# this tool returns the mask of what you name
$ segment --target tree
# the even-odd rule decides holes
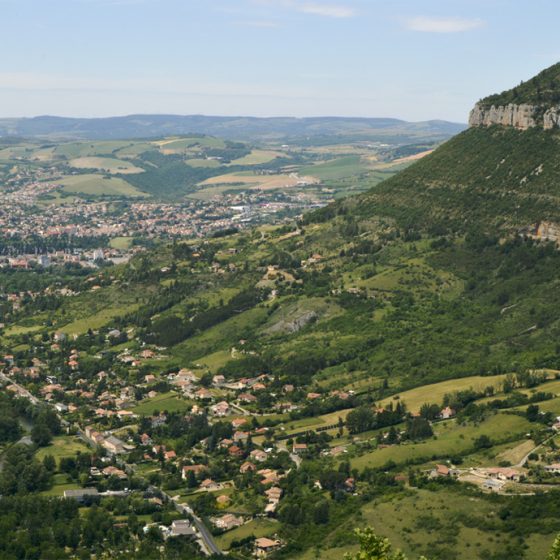
[[[51,472],[51,473],[55,471],[56,467],[56,462],[55,458],[51,455],[49,454],[44,457],[43,461],[43,465],[47,471]]]
[[[433,435],[433,431],[429,421],[424,418],[420,417],[415,417],[410,420],[408,424],[407,434],[410,439],[415,440],[427,439]]]
[[[330,508],[329,503],[325,498],[316,503],[313,510],[313,519],[316,524],[327,524],[329,521],[329,512]]]
[[[362,530],[358,529],[355,533],[359,540],[360,544],[360,551],[355,555],[345,554],[345,560],[407,560],[404,554],[399,551],[393,552],[391,544],[388,539],[376,535],[371,527]],[[418,560],[426,560],[423,556]]]
[[[474,445],[475,449],[487,449],[492,447],[492,440],[486,435],[482,435],[474,441]]]
[[[45,447],[49,445],[52,439],[52,435],[50,431],[46,425],[40,424],[36,424],[32,429],[31,434],[31,438],[33,442],[40,447]]]
[[[555,540],[552,547],[550,552],[547,558],[547,560],[560,560],[560,535],[558,535]]]
[[[535,404],[534,404],[527,406],[526,413],[526,417],[528,421],[532,422],[536,422],[539,418],[539,406]]]
[[[347,428],[350,434],[355,434],[367,431],[371,429],[375,426],[375,413],[368,407],[364,406],[353,410],[348,415],[346,421]]]

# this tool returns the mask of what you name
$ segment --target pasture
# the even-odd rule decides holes
[[[233,541],[240,540],[252,536],[257,538],[262,537],[269,537],[279,530],[280,526],[279,523],[268,519],[255,519],[242,526],[227,532],[221,535],[216,539],[219,546],[223,549],[228,549]]]
[[[480,391],[489,386],[500,389],[506,375],[496,375],[494,376],[473,376],[445,381],[420,387],[402,392],[380,401],[379,406],[386,406],[391,402],[395,403],[399,400],[405,403],[409,411],[414,413],[419,411],[421,406],[426,403],[435,404],[441,404],[445,394],[472,389]]]
[[[89,451],[88,447],[82,440],[75,436],[58,436],[54,438],[49,446],[41,448],[37,451],[36,458],[42,461],[45,456],[52,455],[55,459],[58,466],[61,458],[74,457],[78,452],[85,453]]]
[[[496,443],[504,442],[514,438],[520,438],[531,429],[531,424],[521,416],[499,413],[485,420],[479,424],[462,426],[453,421],[437,423],[434,427],[435,437],[421,442],[413,442],[381,448],[351,460],[352,467],[360,469],[367,467],[381,467],[391,460],[400,465],[412,461],[419,462],[461,454],[474,450],[474,440],[483,435],[487,435]]]
[[[77,169],[95,169],[106,173],[115,174],[131,174],[144,172],[143,169],[135,166],[130,162],[108,157],[83,157],[72,159],[69,163],[70,166]]]
[[[184,412],[188,410],[192,407],[192,401],[186,400],[180,397],[175,392],[171,391],[166,393],[162,393],[151,399],[145,399],[138,404],[133,410],[134,413],[138,415],[152,415],[156,410],[160,411],[177,412]]]
[[[116,177],[107,178],[103,176],[92,174],[81,174],[83,175],[67,176],[62,178],[59,183],[63,188],[64,192],[75,194],[81,194],[93,196],[111,196],[139,198],[149,196],[134,187],[123,179]]]

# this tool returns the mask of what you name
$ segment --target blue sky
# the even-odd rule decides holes
[[[0,0],[0,117],[51,114],[70,116],[101,116],[148,113],[278,116],[282,115],[307,116],[329,115],[403,118],[409,120],[444,119],[464,122],[474,101],[487,94],[506,89],[560,60],[557,25],[560,15],[558,0],[533,0],[530,5],[516,0]]]

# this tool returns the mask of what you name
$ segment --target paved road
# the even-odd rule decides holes
[[[0,373],[0,380],[4,381],[8,383],[17,387],[21,395],[24,396],[31,401],[33,405],[38,405],[40,401],[30,393],[30,392],[20,385],[12,380],[3,373]]]
[[[169,501],[175,505],[175,507],[179,512],[189,516],[192,520],[200,535],[207,553],[209,554],[222,555],[222,552],[215,541],[211,533],[202,520],[198,517],[187,503],[179,503],[171,498],[173,497],[157,487],[152,487],[164,496]]]
[[[177,510],[181,512],[189,515],[192,519],[203,540],[203,542],[209,554],[214,554],[221,555],[222,552],[217,545],[210,532],[201,519],[195,515],[194,511],[186,504],[179,504],[172,499],[172,497],[156,487],[158,491],[162,493],[169,500],[174,503]],[[4,374],[0,372],[0,379],[6,382],[14,385],[18,387],[21,394],[30,400],[34,405],[38,405],[40,401],[24,388],[13,381]],[[76,434],[88,444],[91,444],[80,429]],[[27,444],[31,443],[29,438],[26,436],[17,443],[22,443]],[[68,424],[65,420],[64,424]],[[1,470],[1,461],[0,468]]]

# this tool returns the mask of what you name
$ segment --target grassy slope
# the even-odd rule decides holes
[[[511,228],[527,227],[541,220],[560,220],[560,195],[556,186],[560,180],[560,132],[536,130],[523,131],[495,127],[490,129],[470,129],[449,141],[433,153],[389,180],[380,184],[362,198],[348,202],[350,207],[359,204],[359,212],[365,214],[378,213],[392,217],[407,225],[427,224],[433,228],[453,229],[470,227],[476,223],[486,228],[506,227]]]

